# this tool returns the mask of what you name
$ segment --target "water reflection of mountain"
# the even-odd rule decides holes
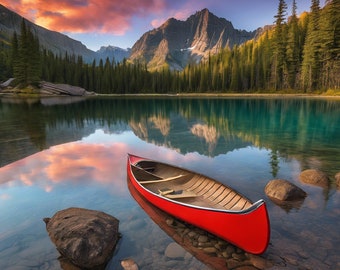
[[[216,127],[208,125],[198,119],[187,119],[179,115],[172,114],[167,118],[161,118],[154,116],[139,122],[134,121],[130,121],[129,124],[135,135],[144,140],[160,146],[165,146],[169,148],[176,149],[183,154],[192,152],[196,152],[208,156],[214,156],[226,153],[233,150],[251,145],[250,141],[245,141],[231,134],[220,134]]]
[[[123,130],[132,130],[137,136],[143,140],[175,149],[183,153],[196,152],[210,156],[214,156],[250,145],[271,150],[276,155],[283,157],[295,157],[308,167],[309,163],[320,163],[324,166],[330,166],[339,159],[340,105],[339,100],[303,99],[255,99],[245,98],[238,99],[208,98],[204,99],[174,98],[91,98],[69,104],[45,106],[46,102],[10,103],[0,102],[0,119],[1,123],[0,144],[2,150],[0,156],[1,166],[15,160],[53,145],[77,140],[92,133],[99,128],[111,133],[119,133]]]

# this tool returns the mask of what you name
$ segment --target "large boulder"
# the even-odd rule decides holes
[[[118,229],[119,225],[119,221],[115,218],[103,212],[79,208],[69,208],[58,212],[51,218],[44,218],[49,236],[52,241],[56,246],[57,250],[66,258],[75,265],[81,268],[91,269],[106,264],[111,258],[114,250],[119,239],[119,234]]]
[[[314,169],[308,169],[303,171],[302,171],[299,176],[300,181],[303,183],[319,186],[325,188],[329,186],[329,178],[324,172]]]
[[[307,193],[300,188],[286,180],[280,179],[275,179],[268,182],[265,188],[265,192],[268,197],[275,200],[284,201],[292,201],[301,200],[305,198]]]

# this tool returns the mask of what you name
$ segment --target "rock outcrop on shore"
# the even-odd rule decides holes
[[[1,83],[0,85],[0,89],[4,89],[10,85],[14,79],[15,78],[11,78],[7,80],[6,81]]]
[[[48,82],[44,81],[40,83],[40,88],[41,86],[40,92],[43,94],[62,95],[79,96],[83,96],[91,94],[88,92],[83,88],[66,84],[55,84]]]
[[[89,92],[85,89],[81,87],[64,84],[58,84],[42,81],[39,84],[39,89],[35,86],[28,86],[23,88],[19,87],[11,87],[11,83],[16,79],[12,78],[0,84],[0,90],[3,95],[9,95],[24,94],[29,95],[31,94],[47,96],[85,96],[94,95],[94,92]]]

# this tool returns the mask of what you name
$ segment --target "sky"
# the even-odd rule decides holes
[[[232,22],[234,28],[251,31],[268,24],[273,24],[278,7],[279,0],[137,0],[40,0],[0,0],[1,4],[31,21],[50,30],[58,31],[80,41],[90,49],[96,51],[102,46],[110,45],[125,48],[131,48],[136,41],[146,32],[158,27],[169,18],[175,18],[179,20],[185,20],[197,11],[207,8],[215,15],[226,19]],[[297,14],[310,10],[311,0],[297,0]],[[287,6],[287,14],[291,14],[292,0],[286,0]]]

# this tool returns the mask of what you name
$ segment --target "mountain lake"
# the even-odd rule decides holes
[[[340,99],[293,97],[216,97],[176,97],[57,97],[34,99],[0,98],[0,269],[70,269],[63,266],[56,249],[48,236],[43,218],[52,216],[57,211],[71,207],[79,207],[103,211],[120,219],[119,230],[122,235],[113,257],[104,269],[123,269],[120,261],[130,258],[142,269],[340,269],[340,187],[336,186],[335,176],[340,170]],[[267,251],[259,256],[248,254],[187,224],[182,224],[154,207],[141,205],[129,190],[126,171],[127,153],[131,153],[187,168],[212,177],[236,189],[253,201],[263,198],[266,202],[271,223],[271,238]],[[271,179],[285,179],[302,188],[308,195],[303,201],[285,207],[275,204],[264,193],[265,186]],[[306,169],[317,169],[327,174],[330,180],[327,188],[305,184],[299,181],[299,174]],[[208,236],[212,244],[207,248],[201,243],[189,245],[188,230]],[[180,224],[181,230],[170,224]]]

